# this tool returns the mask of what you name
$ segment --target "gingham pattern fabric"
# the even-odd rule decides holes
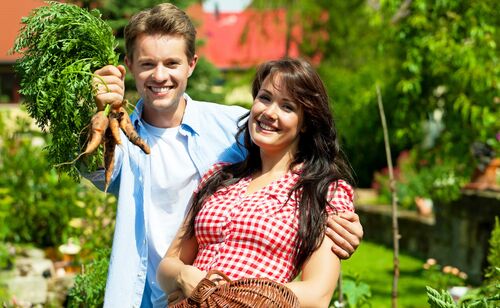
[[[295,209],[298,201],[292,196],[288,201],[288,193],[300,176],[293,172],[289,172],[280,178],[250,195],[245,195],[251,178],[247,177],[226,188],[220,189],[213,195],[207,199],[195,220],[195,232],[199,247],[198,254],[193,265],[201,270],[217,269],[225,273],[230,279],[251,278],[268,278],[276,282],[285,283],[291,281],[299,273],[295,265],[295,257],[297,253],[298,233],[298,213]],[[337,187],[333,183],[330,187],[329,196],[330,203],[338,212],[353,211],[353,190],[346,182],[339,180]],[[203,178],[201,183],[221,168],[225,164],[216,164]],[[328,213],[335,211],[329,207]]]

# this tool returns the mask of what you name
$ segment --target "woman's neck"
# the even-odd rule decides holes
[[[248,185],[246,194],[251,194],[256,191],[267,185],[286,174],[288,172],[290,164],[292,160],[292,155],[288,153],[284,155],[267,155],[261,152],[260,156],[261,156],[262,167],[260,171],[257,172],[252,175],[252,179]]]

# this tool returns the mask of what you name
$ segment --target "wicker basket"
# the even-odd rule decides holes
[[[228,278],[225,274],[217,270],[212,270],[207,273],[205,278],[197,285],[190,297],[170,306],[170,308],[179,308],[202,307],[212,308],[216,307],[247,308],[263,307],[270,308],[291,308],[300,307],[298,299],[293,292],[282,284],[263,278],[246,278],[233,281]],[[213,275],[219,275],[227,282],[222,284],[217,284],[209,278]]]

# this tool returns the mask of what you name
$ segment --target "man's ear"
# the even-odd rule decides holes
[[[132,68],[132,61],[127,57],[129,56],[125,56],[124,61],[128,69],[131,73],[133,73]]]
[[[188,76],[189,78],[192,74],[196,66],[198,60],[198,56],[195,54],[192,60],[188,62],[189,70]]]

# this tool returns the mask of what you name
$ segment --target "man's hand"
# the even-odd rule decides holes
[[[125,85],[124,82],[126,70],[123,65],[114,66],[112,65],[108,65],[95,71],[94,74],[97,75],[93,77],[93,84],[96,91],[96,104],[99,110],[103,110],[107,104],[111,104],[114,109],[118,108],[122,105],[124,98]]]
[[[359,245],[363,237],[363,229],[360,222],[359,217],[355,212],[345,212],[338,215],[330,215],[327,221],[327,225],[326,234],[334,243],[331,249],[340,259],[347,259],[351,257]]]

